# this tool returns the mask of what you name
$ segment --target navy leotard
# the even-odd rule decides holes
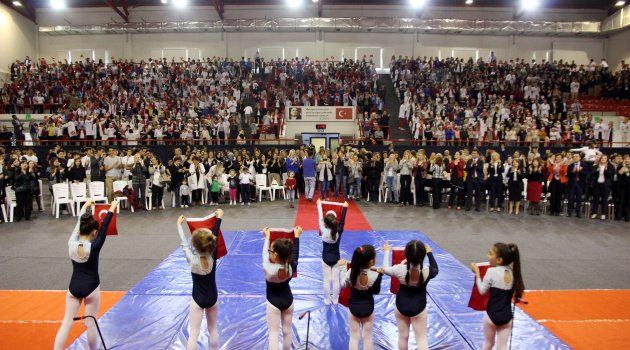
[[[297,269],[299,254],[299,238],[294,238],[293,253],[293,258],[291,264],[287,266],[281,264],[277,264],[269,262],[269,255],[268,251],[270,245],[268,237],[265,241],[263,249],[263,266],[266,276],[266,295],[268,302],[280,310],[283,311],[289,308],[293,303],[293,295],[289,283],[292,278],[293,274]],[[277,274],[279,269],[285,269],[286,277],[283,281],[278,278]]]
[[[321,203],[318,205],[319,219],[320,231],[322,234],[322,240],[323,244],[322,257],[324,263],[329,266],[332,267],[337,264],[340,259],[340,247],[341,237],[343,233],[344,227],[347,208],[343,207],[336,237],[336,240],[333,240],[330,233],[330,229],[326,227],[323,221],[323,217]]]
[[[107,230],[113,216],[113,212],[107,212],[101,226],[97,232],[96,238],[92,242],[78,240],[81,216],[85,213],[85,209],[80,213],[77,225],[69,241],[69,248],[72,259],[73,272],[69,286],[70,293],[77,298],[83,299],[90,295],[100,284],[100,279],[98,269],[100,251],[105,242]],[[83,258],[77,256],[77,247],[82,245],[85,253]]]

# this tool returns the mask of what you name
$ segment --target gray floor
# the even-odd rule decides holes
[[[526,289],[630,289],[630,227],[629,223],[557,217],[510,216],[505,213],[469,212],[457,212],[453,210],[408,207],[360,202],[362,211],[375,230],[419,230],[464,263],[484,261],[486,252],[494,241],[516,242],[521,249]],[[53,218],[48,210],[41,213],[35,212],[32,221],[0,225],[0,289],[65,290],[72,270],[66,247],[67,239],[76,219],[66,214],[58,220]],[[206,207],[134,213],[124,212],[119,217],[120,227],[124,226],[124,234],[108,240],[102,252],[100,265],[102,289],[127,291],[177,248],[178,240],[174,223],[178,215],[203,216],[210,208]],[[246,207],[222,206],[226,213],[223,230],[257,230],[264,226],[289,227],[294,224],[296,209],[290,209],[283,201],[266,202]]]

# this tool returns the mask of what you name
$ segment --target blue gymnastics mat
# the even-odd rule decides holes
[[[155,350],[160,349],[185,349],[188,333],[188,311],[191,300],[192,280],[182,249],[178,248],[135,286],[98,321],[109,349]],[[418,231],[345,231],[340,248],[342,257],[349,259],[354,248],[362,244],[373,244],[377,249],[377,266],[382,264],[382,247],[387,240],[393,246],[404,246],[410,239],[418,239],[432,246],[439,268],[439,275],[428,284],[428,313],[429,345],[431,349],[481,349],[483,344],[482,313],[467,307],[474,276],[469,269]],[[218,261],[216,277],[219,294],[219,349],[236,350],[267,349],[267,335],[265,286],[261,255],[264,240],[260,231],[223,232],[229,254]],[[323,298],[321,255],[321,241],[317,231],[304,231],[300,241],[299,277],[292,280],[291,285],[294,294],[295,312],[293,320],[293,349],[305,349],[307,318],[298,321],[298,315],[307,310],[312,310],[308,349],[344,350],[348,348],[348,335],[347,309],[340,305],[324,305]],[[384,275],[381,294],[375,297],[375,318],[373,332],[375,349],[397,349],[397,328],[394,314],[395,296],[389,293],[390,279]],[[517,307],[514,326],[513,349],[570,349],[569,347]],[[75,350],[88,348],[85,332],[68,348]],[[198,349],[207,349],[208,334],[203,320]],[[410,337],[410,349],[416,349],[412,331]]]

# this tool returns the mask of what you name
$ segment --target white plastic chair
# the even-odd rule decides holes
[[[105,194],[105,186],[104,182],[100,181],[93,181],[89,183],[89,191],[90,199],[92,199],[96,204],[96,202],[100,202],[109,203],[108,200],[107,196]]]
[[[256,186],[259,196],[259,202],[262,201],[262,195],[263,191],[267,191],[269,193],[269,197],[272,198],[272,194],[271,187],[266,185],[267,178],[266,174],[257,174],[255,178]]]
[[[70,183],[70,191],[74,207],[76,205],[75,213],[80,213],[81,204],[87,202],[88,198],[87,193],[87,185],[83,182],[78,183]]]
[[[5,189],[6,200],[5,201],[5,206],[4,210],[7,212],[8,216],[8,220],[7,221],[7,216],[3,211],[4,218],[5,216],[5,221],[12,222],[14,221],[14,210],[17,206],[17,202],[15,193],[13,189],[9,186],[8,185]]]
[[[62,204],[66,204],[66,208],[69,208],[69,212],[75,217],[74,204],[73,200],[70,196],[68,185],[64,183],[53,184],[53,195],[54,205],[53,210],[55,216],[58,220]]]
[[[125,187],[128,186],[128,181],[123,180],[113,181],[113,191],[114,193],[118,191],[123,192]],[[120,202],[118,203],[124,202],[131,210],[131,212],[134,212],[134,208],[130,205],[128,197],[123,195],[124,196],[119,196],[115,198]],[[117,212],[119,212],[119,207],[117,207]]]
[[[145,196],[144,201],[146,210],[148,211],[152,210],[152,185],[149,180],[148,182],[147,180],[145,187]]]
[[[273,180],[271,184],[271,188],[272,200],[275,200],[276,192],[277,191],[281,191],[281,193],[283,197],[283,199],[287,199],[285,186],[280,186],[277,182],[276,180]]]

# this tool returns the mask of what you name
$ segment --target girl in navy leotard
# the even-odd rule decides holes
[[[263,230],[265,241],[262,254],[262,263],[266,279],[267,317],[269,332],[269,350],[278,350],[279,327],[282,326],[283,339],[282,344],[282,350],[290,350],[291,346],[292,338],[293,296],[289,284],[294,272],[297,271],[297,267],[299,254],[299,238],[302,232],[302,228],[297,225],[294,229],[294,241],[284,238],[276,239],[270,246],[270,230],[266,226]]]
[[[370,269],[375,265],[376,253],[374,247],[370,245],[362,245],[354,250],[352,258],[350,270],[346,271],[347,261],[339,260],[344,278],[341,288],[352,287],[349,302],[349,324],[350,332],[349,349],[352,350],[358,349],[361,327],[362,327],[363,350],[373,350],[372,329],[374,317],[374,299],[373,295],[380,293],[380,287],[382,278],[382,274]]]
[[[66,299],[65,315],[55,339],[54,349],[59,350],[63,349],[69,333],[73,324],[73,319],[77,314],[82,303],[85,302],[85,314],[97,317],[100,303],[100,281],[98,269],[100,251],[105,241],[107,230],[117,206],[119,202],[113,201],[100,227],[98,223],[90,213],[86,213],[87,209],[95,203],[89,199],[82,207],[78,221],[68,241],[69,255],[72,260],[73,271]],[[90,349],[97,349],[98,336],[93,319],[86,319],[88,345]]]
[[[337,305],[340,289],[340,267],[338,263],[340,259],[340,250],[339,248],[343,232],[348,203],[344,201],[341,218],[337,218],[336,213],[332,210],[327,212],[324,217],[322,208],[321,199],[317,199],[317,203],[319,228],[321,235],[323,245],[322,256],[323,282],[324,286],[324,303],[328,304],[332,303]],[[332,281],[332,297],[330,287]]]
[[[204,228],[193,231],[191,243],[195,251],[190,249],[181,225],[187,220],[183,215],[178,218],[177,225],[178,231],[181,241],[181,245],[190,266],[193,284],[192,297],[189,318],[189,337],[186,350],[197,350],[197,342],[200,332],[200,325],[205,311],[208,329],[210,336],[208,345],[210,349],[216,349],[218,344],[217,317],[218,312],[217,289],[215,278],[217,249],[217,236],[221,224],[223,213],[222,209],[217,209],[215,225],[211,231]]]
[[[427,331],[426,288],[428,281],[438,275],[438,267],[430,247],[417,240],[411,240],[404,249],[406,261],[391,267],[390,248],[387,243],[383,248],[385,256],[382,270],[384,274],[397,278],[400,282],[400,287],[396,297],[395,317],[397,321],[399,334],[398,343],[398,349],[403,350],[408,349],[409,327],[412,326],[416,339],[416,343],[419,350],[428,350]],[[423,267],[423,262],[426,255],[429,260],[429,267]]]
[[[507,349],[510,335],[513,316],[511,308],[512,297],[520,299],[524,291],[524,285],[521,272],[519,248],[514,244],[497,243],[492,246],[487,255],[491,266],[481,280],[479,268],[475,263],[471,264],[471,269],[476,275],[476,285],[480,294],[485,295],[489,290],[490,294],[483,325],[485,338],[483,350],[491,350],[496,345],[496,350]]]

